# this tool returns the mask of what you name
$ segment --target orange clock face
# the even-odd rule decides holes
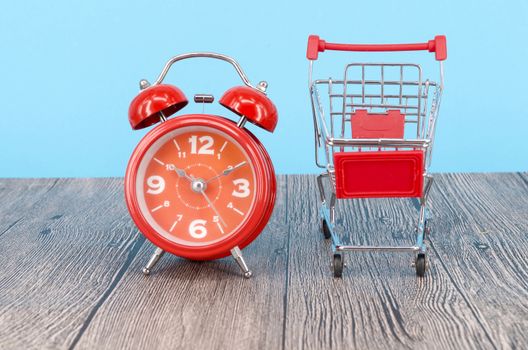
[[[190,126],[173,130],[162,136],[151,145],[140,162],[136,177],[136,192],[140,211],[150,226],[169,241],[188,246],[203,246],[222,241],[236,232],[244,223],[253,211],[257,183],[253,163],[244,150],[232,137],[218,130],[204,126]]]

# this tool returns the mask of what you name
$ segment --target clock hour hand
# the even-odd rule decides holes
[[[238,168],[242,167],[244,165],[248,163],[246,161],[242,161],[242,162],[232,167],[229,167],[223,171],[219,174],[207,180],[206,183],[208,183],[222,176],[226,176]]]
[[[183,177],[187,179],[192,182],[194,179],[193,177],[188,175],[185,171],[184,169],[180,169],[175,167],[175,172],[177,173],[179,177]]]

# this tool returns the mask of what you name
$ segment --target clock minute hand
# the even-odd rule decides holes
[[[226,223],[220,215],[216,208],[211,201],[207,195],[202,188],[200,192],[204,197],[209,205],[218,217],[220,221],[224,226],[225,227],[227,227]]]
[[[222,176],[226,176],[238,168],[242,167],[244,165],[248,163],[246,161],[242,161],[242,162],[232,167],[229,167],[223,171],[219,174],[207,180],[206,183],[208,183],[213,180]]]

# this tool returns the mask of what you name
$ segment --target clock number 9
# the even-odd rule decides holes
[[[150,176],[147,180],[147,184],[148,188],[147,193],[156,195],[161,193],[164,191],[165,187],[165,182],[163,178],[162,177],[157,175],[152,175],[154,176]]]
[[[206,224],[206,220],[200,219],[196,219],[191,222],[189,226],[189,233],[191,237],[198,239],[204,238],[207,234],[207,230],[205,226],[204,225]]]

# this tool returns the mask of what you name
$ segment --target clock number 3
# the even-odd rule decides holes
[[[245,179],[239,178],[241,179],[237,179],[233,180],[233,184],[237,187],[233,190],[232,194],[234,197],[245,198],[249,196],[250,195],[249,182],[247,179]]]
[[[205,237],[207,234],[207,230],[205,226],[207,222],[206,220],[200,219],[196,219],[191,222],[188,229],[189,231],[190,236],[197,239],[201,239]]]
[[[191,145],[191,154],[199,154],[214,155],[214,151],[215,150],[211,149],[214,143],[213,137],[209,136],[203,136],[199,138],[195,135],[194,135],[189,138],[189,142]],[[198,144],[197,146],[198,141],[199,141],[201,145],[198,149]]]

